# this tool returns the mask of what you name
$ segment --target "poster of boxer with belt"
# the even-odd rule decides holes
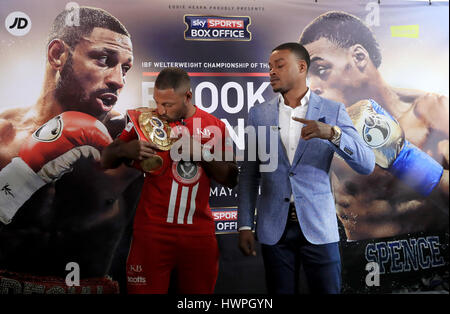
[[[294,1],[242,0],[219,1],[161,0],[150,1],[138,0],[127,3],[92,0],[68,2],[18,0],[1,2],[0,63],[3,74],[0,78],[0,288],[3,293],[126,293],[125,263],[129,248],[130,229],[143,180],[141,172],[125,166],[105,171],[99,165],[100,152],[124,129],[127,110],[155,106],[153,95],[155,77],[166,67],[178,67],[187,71],[191,79],[193,103],[201,109],[221,119],[227,126],[239,162],[239,152],[244,150],[247,115],[251,107],[272,99],[275,95],[270,87],[268,57],[272,49],[283,42],[300,42],[312,56],[307,84],[313,93],[344,104],[359,134],[375,153],[377,166],[370,176],[358,176],[335,156],[330,172],[341,239],[343,293],[448,291],[449,238],[448,153],[449,136],[448,71],[448,27],[448,2],[395,0]],[[237,190],[217,185],[211,186],[210,201],[220,252],[220,269],[215,293],[266,293],[260,252],[250,260],[243,257],[237,246]]]

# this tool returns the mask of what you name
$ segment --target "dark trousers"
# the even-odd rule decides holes
[[[266,281],[269,294],[293,294],[298,293],[298,282],[300,267],[300,263],[302,263],[310,293],[317,294],[339,294],[341,287],[341,262],[338,242],[321,245],[315,245],[308,242],[304,236],[301,230],[298,222],[288,221],[285,231],[278,243],[274,245],[268,245],[262,244],[262,254],[264,262],[266,277]]]

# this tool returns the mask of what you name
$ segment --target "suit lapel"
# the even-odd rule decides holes
[[[309,101],[308,106],[308,108],[305,119],[310,120],[318,120],[320,115],[321,109],[322,109],[321,98],[312,92],[311,92]],[[301,138],[300,138],[298,146],[294,156],[294,158],[292,166],[295,167],[296,165],[299,161],[309,143]]]
[[[278,97],[274,97],[271,101],[267,103],[265,115],[267,117],[268,121],[267,125],[270,126],[274,126],[278,127],[279,126],[278,109]]]

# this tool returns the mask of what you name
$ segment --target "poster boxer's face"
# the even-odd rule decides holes
[[[273,51],[269,59],[270,79],[270,83],[272,87],[274,92],[284,93],[294,88],[298,84],[301,77],[299,66],[299,62],[306,62],[298,59],[290,50],[285,49],[283,50],[277,50]]]
[[[342,48],[334,44],[326,38],[322,38],[305,46],[310,55],[311,61],[309,72],[309,79],[311,90],[323,97],[350,105],[355,102],[354,96],[359,95],[358,89],[364,88],[362,85],[362,75],[355,65],[353,57],[351,53],[351,49]]]
[[[62,70],[56,89],[56,96],[60,103],[67,110],[78,110],[92,115],[101,120],[102,120],[115,104],[118,96],[124,86],[126,73],[132,67],[133,57],[131,41],[129,37],[103,28],[94,28],[90,36],[82,38],[75,48],[70,52],[69,57]]]
[[[159,89],[155,87],[153,96],[157,106],[157,113],[169,122],[174,122],[186,117],[187,111],[187,102],[191,96],[190,91],[185,92],[179,91],[175,91],[173,88],[169,89]]]

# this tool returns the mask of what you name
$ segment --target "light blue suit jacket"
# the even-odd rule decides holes
[[[242,226],[254,226],[255,208],[257,208],[256,232],[259,242],[270,245],[277,243],[283,234],[286,225],[291,194],[293,194],[298,219],[302,230],[307,240],[314,244],[325,244],[339,241],[339,237],[334,198],[329,177],[330,167],[334,152],[343,158],[352,169],[361,174],[369,174],[373,171],[375,164],[375,157],[371,149],[365,144],[353,125],[344,105],[321,97],[311,92],[306,116],[307,120],[315,120],[340,127],[342,131],[339,148],[327,140],[314,138],[307,141],[300,139],[293,161],[291,166],[279,133],[279,114],[278,97],[262,104],[255,105],[249,112],[247,122],[250,127],[265,126],[264,132],[256,133],[258,141],[264,135],[269,139],[271,132],[277,131],[276,146],[279,152],[265,161],[257,155],[255,162],[247,159],[248,141],[246,145],[245,160],[241,166],[238,189],[239,193],[238,228]],[[265,166],[274,161],[278,163],[274,172],[260,172],[260,166]],[[265,147],[258,146],[256,150],[269,152],[270,143],[267,139]],[[258,195],[259,185],[262,193]]]

